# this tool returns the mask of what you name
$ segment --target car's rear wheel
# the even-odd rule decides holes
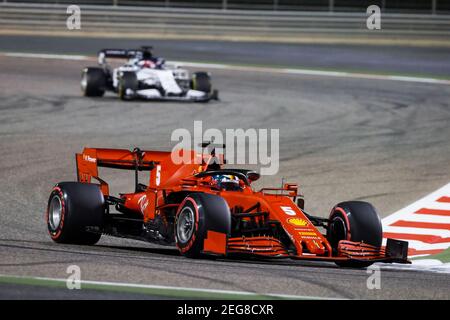
[[[84,96],[93,97],[100,97],[104,95],[106,88],[106,75],[103,69],[95,67],[89,67],[84,69],[82,73],[81,86],[82,91]]]
[[[120,99],[123,100],[130,100],[134,98],[136,90],[137,92],[139,85],[139,83],[136,75],[134,72],[130,72],[126,71],[128,72],[123,72],[119,79],[118,88],[118,94]]]
[[[337,204],[332,210],[329,218],[329,222],[327,230],[327,238],[334,252],[337,253],[339,241],[344,240],[348,240],[356,242],[363,242],[378,247],[382,246],[382,226],[380,218],[375,208],[370,203],[361,201],[350,201]],[[371,265],[374,262],[366,261],[357,261],[351,260],[349,261],[338,261],[336,264],[343,267],[363,268]]]
[[[211,79],[209,74],[206,72],[196,72],[192,74],[191,87],[194,91],[195,90],[201,91],[207,93],[211,93],[212,89]]]
[[[92,245],[98,242],[101,236],[100,232],[103,224],[103,218],[105,211],[105,204],[103,196],[98,185],[75,182],[64,182],[56,185],[53,189],[49,197],[46,215],[47,228],[51,238],[56,242],[60,243],[83,244]],[[92,228],[90,233],[87,229],[88,227]],[[91,232],[96,230],[98,232]]]
[[[190,257],[198,257],[202,255],[204,241],[207,235],[207,231],[209,230],[229,235],[231,226],[231,215],[226,201],[220,196],[203,193],[196,193],[188,196],[184,199],[177,212],[175,223],[175,236],[176,244],[181,254]]]

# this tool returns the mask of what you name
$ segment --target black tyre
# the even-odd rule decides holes
[[[86,227],[93,227],[101,230],[103,223],[103,218],[105,211],[105,205],[104,198],[99,186],[92,184],[73,182],[63,182],[56,185],[53,189],[50,195],[46,215],[46,220],[49,234],[53,241],[60,243],[83,244],[92,245],[98,242],[101,236],[101,233],[94,233],[86,231]]]
[[[81,86],[82,91],[84,96],[93,97],[100,97],[104,95],[106,88],[106,75],[103,69],[95,67],[89,67],[84,69],[82,73]]]
[[[197,73],[193,73],[191,83],[191,88],[195,90],[201,91],[207,93],[211,93],[212,88],[210,76],[207,72],[195,72]]]
[[[231,216],[229,208],[226,202],[222,197],[214,195],[202,193],[195,193],[186,197],[180,206],[176,216],[175,225],[175,239],[178,248],[183,255],[194,258],[201,255],[205,238],[208,230],[224,233],[229,235],[231,228]]]
[[[134,98],[134,94],[138,89],[139,85],[139,83],[136,74],[133,72],[123,72],[119,79],[118,88],[118,94],[120,99],[125,100],[130,100]],[[127,94],[128,89],[132,90],[133,94]]]
[[[327,238],[336,254],[339,240],[348,240],[356,242],[363,242],[378,247],[382,246],[382,226],[380,218],[375,208],[369,203],[361,201],[350,201],[337,204],[331,212],[327,232]],[[372,262],[366,261],[340,261],[335,264],[344,267],[364,268],[372,264]]]

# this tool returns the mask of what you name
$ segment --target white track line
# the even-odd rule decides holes
[[[284,294],[262,293],[257,293],[245,291],[222,290],[216,289],[195,288],[181,287],[169,286],[155,285],[139,284],[119,282],[96,281],[80,280],[81,288],[85,284],[97,286],[118,287],[142,289],[148,289],[165,290],[189,292],[205,293],[229,295],[242,295],[251,298],[261,296],[271,298],[298,299],[329,300],[336,300],[340,298],[312,296],[289,295]],[[19,276],[0,274],[0,277],[20,279],[29,279],[33,280],[66,283],[68,279],[41,277],[35,277]]]
[[[8,57],[30,58],[49,59],[68,60],[79,61],[90,60],[91,58],[87,56],[79,55],[71,55],[49,54],[42,54],[28,53],[12,52],[9,52],[1,54]]]
[[[433,235],[446,238],[450,236],[450,230],[443,229],[419,228],[412,227],[394,226],[383,226],[383,232],[400,233],[412,234],[423,235]]]
[[[407,221],[418,222],[437,223],[449,224],[450,222],[450,217],[442,216],[430,215],[426,215],[412,214],[409,216]],[[404,219],[400,219],[398,220],[402,220]]]
[[[424,250],[444,250],[448,248],[449,246],[449,244],[447,243],[443,243],[427,244],[423,242],[415,240],[407,240],[410,248],[412,248]]]
[[[277,68],[270,68],[246,66],[240,66],[220,64],[199,63],[183,62],[173,62],[176,63],[191,67],[200,67],[216,69],[221,69],[243,71],[248,71],[267,72],[287,74],[310,75],[315,76],[338,77],[363,79],[384,80],[388,80],[423,83],[442,84],[450,85],[450,80],[422,77],[395,76],[393,75],[383,75],[360,73],[345,72],[303,69]]]
[[[249,66],[243,66],[223,64],[187,62],[179,61],[172,61],[168,63],[178,64],[188,67],[195,67],[228,70],[234,71],[257,72],[303,75],[314,76],[334,77],[347,78],[381,80],[400,81],[418,83],[439,84],[450,85],[450,80],[425,77],[412,77],[406,76],[384,75],[361,73],[345,72],[304,69],[286,68],[280,68]],[[95,57],[79,55],[42,54],[34,53],[8,52],[4,53],[0,53],[1,55],[10,57],[29,58],[74,60],[78,61],[83,60],[89,60],[96,61]]]

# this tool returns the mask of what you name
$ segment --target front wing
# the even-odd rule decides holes
[[[297,255],[290,252],[284,246],[278,239],[268,236],[259,236],[257,237],[245,237],[229,238],[226,242],[226,250],[227,254],[241,254],[252,255],[267,258],[290,258],[298,260],[335,261],[365,261],[395,263],[412,263],[407,259],[408,249],[408,242],[392,239],[387,239],[386,246],[381,247],[377,247],[360,242],[354,242],[346,240],[342,240],[339,242],[337,255],[320,256],[306,253],[301,255]],[[206,245],[208,240],[204,240]]]
[[[186,102],[207,102],[211,100],[219,100],[218,95],[218,90],[214,90],[210,93],[194,94],[189,94],[189,92],[181,95],[162,95],[155,89],[145,89],[143,90],[139,90],[135,92],[128,94],[134,98],[138,98],[143,100],[156,101],[174,101],[181,102],[179,101]],[[193,89],[189,91],[194,91]]]

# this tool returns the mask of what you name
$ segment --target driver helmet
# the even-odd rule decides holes
[[[229,190],[236,190],[240,189],[239,177],[232,175],[225,175],[219,174],[217,175],[213,175],[212,178],[212,184],[222,189]]]
[[[143,68],[152,68],[152,69],[156,67],[156,63],[154,61],[150,60],[142,60],[138,62],[138,65]]]

